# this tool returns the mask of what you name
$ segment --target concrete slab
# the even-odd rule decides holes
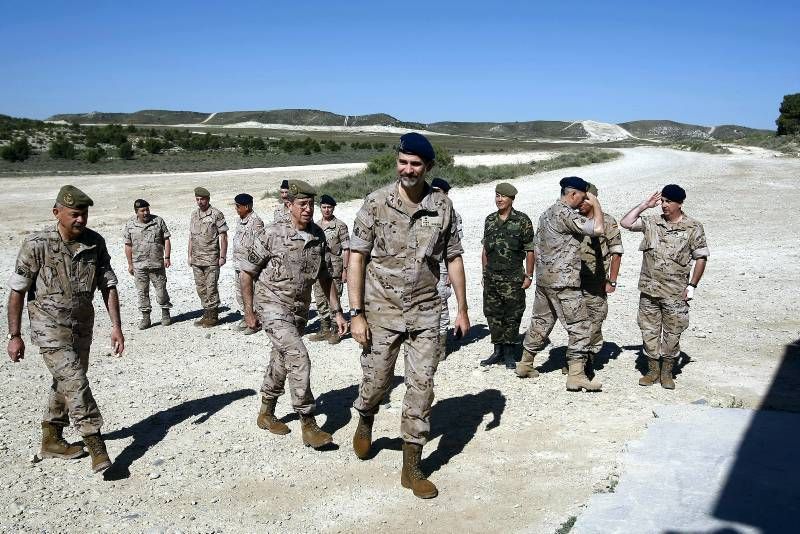
[[[739,533],[798,532],[797,519],[800,509],[800,466],[795,456],[800,439],[800,414],[765,410],[724,409],[693,405],[659,407],[654,412],[655,419],[641,440],[630,443],[622,460],[620,480],[613,493],[597,494],[591,498],[584,513],[579,516],[571,532],[579,533],[734,532]]]

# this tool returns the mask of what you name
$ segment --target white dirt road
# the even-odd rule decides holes
[[[256,428],[257,394],[270,350],[266,335],[240,336],[227,324],[210,330],[192,327],[199,306],[186,256],[187,223],[193,206],[192,188],[203,183],[213,192],[212,202],[234,223],[231,199],[237,192],[273,189],[276,177],[254,176],[251,172],[172,176],[3,179],[4,212],[0,224],[0,272],[7,278],[25,232],[49,224],[52,201],[60,184],[73,182],[95,198],[89,225],[106,236],[120,284],[127,349],[121,360],[109,357],[109,320],[99,309],[89,378],[102,412],[116,481],[90,474],[89,460],[31,462],[40,438],[39,422],[50,377],[34,346],[18,365],[4,360],[0,374],[0,470],[2,477],[0,523],[5,531],[212,532],[404,532],[417,527],[429,532],[550,532],[579,511],[592,494],[610,487],[625,443],[641,436],[657,404],[687,404],[704,398],[709,404],[756,406],[768,387],[785,345],[799,337],[800,325],[797,233],[786,208],[800,205],[800,160],[742,154],[718,156],[655,148],[632,148],[619,160],[580,169],[565,169],[514,180],[519,192],[515,206],[535,219],[558,197],[558,178],[577,173],[598,185],[603,207],[617,218],[664,183],[677,182],[687,187],[686,211],[704,223],[712,255],[692,306],[690,329],[683,335],[682,350],[692,359],[677,377],[675,391],[637,386],[636,352],[641,341],[636,323],[637,283],[640,260],[638,235],[622,231],[626,254],[604,331],[609,350],[598,373],[605,391],[594,395],[566,393],[560,368],[567,336],[558,325],[551,338],[553,345],[536,359],[542,373],[536,380],[520,380],[503,368],[481,369],[477,362],[491,351],[481,299],[479,256],[484,217],[494,210],[494,183],[450,192],[464,220],[468,299],[474,328],[464,344],[438,367],[431,442],[424,449],[424,465],[441,491],[437,499],[422,502],[400,486],[399,417],[404,386],[400,382],[374,425],[378,452],[369,462],[356,459],[349,446],[356,422],[351,406],[360,377],[359,348],[349,339],[336,346],[309,342],[321,426],[334,433],[337,450],[318,452],[302,447],[298,420],[286,417],[292,433],[279,438]],[[135,287],[125,268],[121,232],[136,197],[147,198],[173,231],[173,266],[167,273],[177,324],[138,332]],[[223,306],[234,308],[231,264],[224,266],[220,283]],[[360,202],[339,204],[337,214],[350,225]],[[293,176],[316,180],[319,170],[297,170]],[[256,210],[269,217],[273,203],[257,201]],[[289,398],[280,399],[278,415],[290,414]],[[529,290],[525,329],[534,292]]]

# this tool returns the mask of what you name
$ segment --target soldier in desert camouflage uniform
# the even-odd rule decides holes
[[[223,213],[210,205],[210,193],[204,187],[197,187],[194,192],[198,209],[192,212],[190,223],[190,236],[188,250],[188,261],[192,268],[197,291],[203,307],[203,316],[195,322],[195,326],[210,327],[215,326],[218,322],[218,317],[220,301],[218,289],[218,284],[220,269],[226,262],[227,248],[227,234],[228,228]]]
[[[126,223],[123,234],[126,256],[128,263],[128,272],[134,276],[139,299],[139,309],[143,316],[138,328],[142,330],[151,327],[150,314],[152,310],[149,295],[149,287],[152,282],[156,292],[156,300],[162,311],[161,326],[171,325],[170,309],[172,305],[166,287],[166,268],[170,268],[170,233],[162,218],[150,213],[149,203],[143,199],[137,199],[134,203],[135,216]]]
[[[287,205],[288,189],[288,180],[283,180],[280,186],[279,195],[280,193],[279,203],[276,207],[273,213],[273,223],[289,223],[291,219],[290,213]]]
[[[529,216],[512,208],[517,191],[511,184],[501,183],[496,186],[495,201],[498,211],[486,216],[482,251],[484,312],[488,323],[494,350],[490,357],[480,362],[484,366],[497,364],[504,361],[507,368],[515,369],[516,363],[515,356],[520,324],[525,311],[525,290],[531,285],[534,266],[534,229]]]
[[[403,464],[401,484],[420,498],[433,498],[439,493],[435,485],[426,479],[419,465],[422,449],[430,434],[430,411],[434,396],[433,379],[440,358],[439,325],[441,298],[436,290],[440,261],[447,259],[450,279],[458,302],[458,313],[455,323],[456,332],[466,333],[469,328],[461,243],[456,227],[453,206],[446,195],[432,190],[424,180],[425,173],[433,167],[435,152],[425,137],[415,132],[401,136],[397,159],[398,181],[368,195],[354,222],[348,280],[352,337],[364,347],[361,359],[363,377],[354,406],[359,413],[359,421],[353,440],[353,448],[358,458],[367,459],[370,455],[373,420],[381,401],[389,389],[400,347],[404,343],[407,349],[405,359],[406,389],[401,418],[401,432],[403,440]]]
[[[346,325],[335,288],[329,275],[325,260],[326,239],[324,233],[313,221],[315,190],[304,182],[292,179],[289,183],[287,200],[292,222],[271,224],[258,234],[245,259],[240,260],[240,274],[246,321],[249,328],[256,328],[258,322],[253,307],[253,280],[256,279],[255,289],[263,326],[272,344],[270,360],[261,390],[263,397],[257,421],[259,427],[280,435],[289,433],[288,427],[275,417],[274,412],[278,397],[284,393],[284,384],[288,380],[293,407],[300,417],[303,443],[316,449],[332,443],[332,436],[318,427],[314,417],[315,401],[310,386],[311,363],[302,337],[307,320],[313,282],[318,279],[327,293],[340,333],[344,333]]]
[[[43,436],[40,454],[43,458],[75,458],[84,454],[82,446],[68,444],[63,437],[63,429],[71,421],[83,438],[91,456],[93,470],[98,473],[111,465],[100,430],[104,422],[93,396],[86,376],[94,321],[93,293],[99,287],[112,323],[111,339],[114,354],[121,355],[124,349],[124,338],[121,328],[117,282],[104,239],[97,233],[87,228],[88,208],[94,203],[86,194],[68,184],[59,191],[53,211],[57,224],[49,228],[30,234],[23,243],[16,261],[15,269],[9,280],[8,319],[9,330],[7,351],[12,362],[24,359],[25,345],[21,335],[21,317],[27,291],[27,298],[32,342],[39,346],[44,361],[53,378],[48,403],[42,423]]]
[[[568,391],[599,391],[602,385],[588,379],[585,373],[585,364],[588,354],[591,325],[580,287],[580,272],[581,268],[580,247],[584,236],[601,235],[605,232],[603,212],[595,195],[586,192],[589,184],[579,177],[568,177],[560,180],[561,198],[540,216],[535,242],[536,270],[536,291],[531,322],[524,339],[522,360],[517,364],[516,374],[521,377],[534,377],[538,375],[533,365],[535,354],[543,349],[548,343],[548,337],[557,320],[564,326],[569,336],[567,355],[569,369],[566,386]],[[587,219],[575,211],[586,198],[593,207],[593,219]]]
[[[336,201],[330,195],[322,195],[320,201],[320,209],[322,216],[317,224],[325,234],[327,243],[326,260],[330,275],[340,300],[344,283],[346,279],[347,265],[349,261],[350,247],[349,231],[347,225],[342,221],[334,216]],[[319,332],[308,339],[315,341],[327,340],[330,344],[338,344],[341,340],[331,316],[330,309],[327,298],[321,285],[318,281],[314,286],[314,298],[320,320]]]
[[[642,332],[644,352],[648,359],[648,373],[638,381],[640,385],[649,386],[660,381],[663,388],[674,390],[673,365],[680,352],[679,341],[682,333],[689,325],[689,303],[704,272],[709,252],[702,223],[683,213],[682,206],[687,194],[679,185],[669,184],[626,214],[620,223],[624,228],[644,234],[639,250],[644,253],[639,283],[640,296],[638,318],[638,323]],[[652,208],[660,203],[662,210],[661,215],[640,216],[647,209]]]
[[[580,276],[581,288],[591,324],[589,343],[589,352],[587,364],[591,367],[594,356],[602,350],[603,342],[602,325],[608,314],[607,295],[615,292],[623,251],[624,253],[619,227],[616,220],[608,213],[604,213],[604,234],[600,236],[586,236],[581,243],[581,271]],[[579,207],[579,213],[589,219],[593,219],[593,206],[587,199]],[[597,189],[593,184],[589,184],[588,192],[597,196]]]
[[[233,242],[234,278],[234,288],[236,300],[243,315],[244,311],[240,278],[240,264],[242,260],[246,260],[247,256],[253,245],[256,235],[264,229],[264,224],[260,217],[253,211],[253,197],[245,192],[235,196],[234,202],[236,211],[240,218],[237,224]],[[255,333],[259,330],[248,328],[243,317],[236,325],[236,329],[248,336]]]

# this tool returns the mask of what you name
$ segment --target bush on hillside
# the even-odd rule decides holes
[[[128,160],[133,159],[134,155],[134,151],[131,143],[127,141],[118,146],[118,153],[120,158]]]
[[[86,161],[90,163],[96,163],[105,156],[105,151],[101,148],[88,148],[83,152],[83,156]]]
[[[5,146],[0,149],[0,156],[1,158],[12,162],[23,161],[29,158],[31,154],[31,148],[26,136],[24,137],[13,141],[8,145]]]
[[[50,143],[48,151],[49,156],[54,159],[66,159],[71,160],[75,158],[76,152],[74,145],[71,141],[59,135],[54,141]]]
[[[776,121],[777,127],[777,135],[795,135],[800,134],[800,93],[785,95],[779,109],[780,115]]]

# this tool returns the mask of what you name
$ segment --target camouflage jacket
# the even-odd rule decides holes
[[[581,288],[593,294],[605,294],[605,285],[608,278],[612,254],[622,255],[624,251],[619,228],[616,220],[610,215],[604,213],[604,226],[605,230],[603,236],[587,236],[583,238],[580,249],[581,263],[580,279],[581,283]]]
[[[594,225],[592,220],[588,220],[559,199],[540,216],[535,238],[536,274],[536,284],[541,287],[558,289],[571,287],[576,288],[580,287],[580,275],[581,267],[580,246],[584,236],[593,234]]]
[[[643,259],[639,283],[639,291],[653,297],[670,298],[679,298],[688,284],[691,271],[691,259],[707,258],[710,254],[702,224],[696,220],[684,214],[681,220],[675,223],[668,222],[660,215],[641,216],[630,229],[644,234],[639,250],[643,252]]]
[[[256,236],[260,231],[264,229],[264,224],[261,218],[253,211],[248,216],[243,219],[239,219],[234,236],[233,243],[233,252],[232,256],[235,270],[240,270],[240,261],[242,258],[246,259],[248,252],[252,247]]]
[[[432,191],[426,183],[426,193],[417,207],[403,205],[398,189],[400,185],[397,181],[368,195],[355,220],[350,250],[370,256],[367,266],[364,295],[365,314],[369,322],[396,331],[414,331],[438,327],[441,308],[441,298],[437,291],[440,262],[464,254],[457,228],[452,203],[444,193]]]
[[[340,279],[343,273],[343,253],[350,248],[349,230],[346,224],[342,221],[334,216],[332,220],[328,222],[321,220],[316,223],[322,229],[325,234],[327,243],[326,260],[332,278],[336,279]]]
[[[190,223],[190,237],[192,248],[192,252],[190,260],[191,265],[204,266],[217,265],[220,255],[219,235],[228,231],[228,227],[224,216],[220,210],[210,206],[204,213],[197,209],[192,212]]]
[[[522,274],[523,264],[528,251],[534,251],[534,230],[531,220],[527,215],[512,208],[506,220],[502,221],[498,211],[488,215],[485,221],[483,243],[487,258],[487,272],[494,274],[506,274],[518,276]]]
[[[44,348],[88,347],[91,343],[94,318],[93,295],[98,287],[102,289],[117,286],[117,278],[110,264],[110,258],[104,239],[97,233],[87,228],[74,242],[64,242],[55,226],[33,233],[26,238],[21,247],[16,262],[14,271],[9,280],[9,289],[21,292],[28,292],[28,308],[32,343]]]
[[[288,209],[283,202],[279,200],[279,204],[275,209],[273,213],[273,223],[288,223],[292,220]]]
[[[135,216],[126,223],[123,234],[124,244],[132,247],[132,260],[134,269],[157,269],[164,268],[164,250],[165,240],[170,238],[170,233],[163,219],[156,215],[151,215],[148,221],[141,223]]]
[[[311,293],[314,282],[319,278],[330,278],[325,262],[326,242],[324,232],[314,223],[309,224],[305,232],[300,232],[290,225],[280,223],[267,226],[256,234],[254,242],[246,257],[240,260],[240,269],[257,276],[255,288],[255,299],[259,304],[262,321],[279,320],[294,321],[299,320],[306,321],[311,300]]]

